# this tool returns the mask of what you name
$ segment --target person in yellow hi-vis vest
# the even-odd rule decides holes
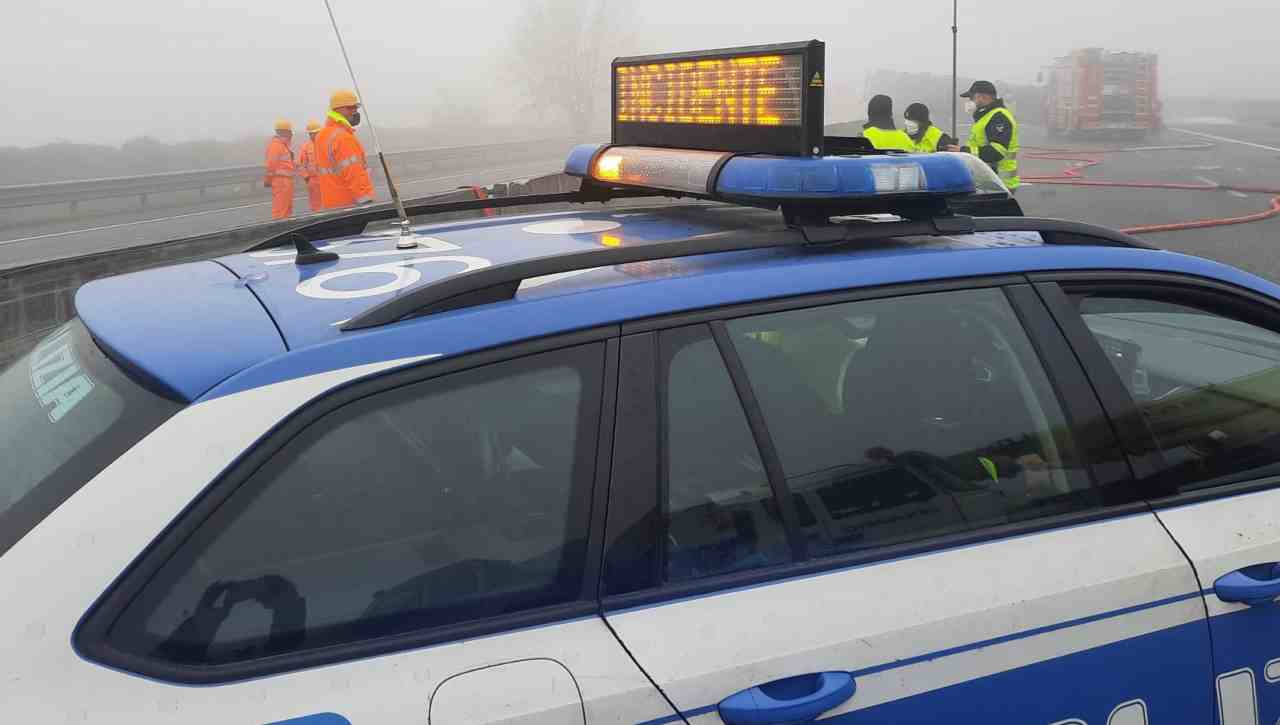
[[[892,101],[890,97],[883,95],[875,95],[868,104],[868,120],[863,129],[863,134],[877,150],[895,150],[911,152],[915,150],[915,145],[905,132],[896,128],[894,121]]]
[[[966,104],[966,111],[972,113],[974,122],[966,147],[953,146],[946,149],[953,151],[967,151],[979,157],[995,171],[1011,192],[1015,192],[1020,185],[1017,156],[1019,151],[1018,124],[1012,112],[998,96],[996,87],[990,81],[976,81],[961,97],[970,99]]]
[[[907,108],[904,115],[905,120],[904,129],[915,145],[915,151],[923,153],[932,153],[956,144],[956,140],[951,137],[936,126],[932,124],[928,107],[921,103],[912,103]]]

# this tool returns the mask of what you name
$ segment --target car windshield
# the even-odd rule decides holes
[[[53,332],[24,357],[17,360],[0,374],[0,461],[4,461],[4,475],[0,477],[0,554],[4,553],[61,503],[154,428],[182,407],[153,393],[132,380],[98,349],[82,322],[75,319]]]

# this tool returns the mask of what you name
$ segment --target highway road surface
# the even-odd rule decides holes
[[[1029,129],[1022,145],[1084,148],[1210,144],[1207,148],[1188,150],[1155,150],[1100,155],[1103,163],[1083,171],[1084,178],[1101,180],[1169,182],[1202,185],[1208,183],[1273,187],[1280,188],[1280,128],[1227,125],[1181,125],[1173,122],[1161,137],[1136,142],[1049,142],[1035,129]],[[1018,199],[1027,214],[1080,220],[1118,228],[1167,223],[1206,218],[1241,216],[1264,210],[1270,205],[1271,195],[1238,193],[1229,191],[1189,191],[1118,188],[1086,188],[1032,183],[1019,192]],[[1162,248],[1202,256],[1234,265],[1280,282],[1280,217],[1262,222],[1198,230],[1143,235],[1144,239]],[[1024,175],[1054,175],[1069,166],[1071,162],[1028,160],[1022,164]]]
[[[1087,179],[1146,182],[1169,182],[1201,185],[1219,183],[1280,187],[1280,128],[1234,125],[1174,124],[1159,137],[1137,141],[1048,141],[1038,128],[1024,127],[1023,144],[1027,152],[1039,147],[1089,149],[1143,146],[1151,150],[1101,155],[1102,164],[1082,172]],[[41,229],[0,233],[0,269],[37,261],[207,233],[268,219],[269,204],[239,200],[163,211],[135,211],[78,222],[69,220],[46,224]],[[1270,196],[1222,191],[1190,191],[1120,188],[1089,188],[1031,183],[1021,190],[1018,197],[1027,214],[1081,220],[1118,228],[1248,214],[1268,208]],[[1280,281],[1280,218],[1258,223],[1144,236],[1161,247],[1224,261]],[[547,160],[508,166],[501,165],[421,179],[401,180],[402,194],[407,198],[455,188],[559,171],[565,149],[547,148]],[[1071,162],[1024,159],[1023,176],[1054,175],[1069,167]],[[1180,145],[1201,145],[1195,149],[1160,149]]]
[[[209,200],[164,208],[141,209],[133,202],[130,208],[113,213],[60,218],[28,225],[0,227],[0,269],[38,262],[209,233],[270,221],[270,199],[237,197]],[[545,160],[509,164],[493,163],[472,170],[443,172],[421,178],[397,179],[401,196],[406,199],[452,190],[459,186],[513,180],[558,171],[563,165],[564,149],[548,149]],[[309,213],[306,198],[295,199],[295,214],[302,218]],[[378,186],[376,190],[379,201],[390,200],[386,187]]]

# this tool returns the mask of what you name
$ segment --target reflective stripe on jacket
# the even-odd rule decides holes
[[[316,172],[319,178],[322,208],[329,209],[347,207],[374,198],[374,190],[367,166],[365,151],[350,125],[340,114],[330,111],[326,124],[316,137]]]
[[[1011,111],[1001,105],[997,105],[978,118],[972,128],[968,144],[969,152],[983,159],[998,173],[1001,179],[1010,190],[1016,189],[1020,184],[1017,156],[1019,149],[1019,140],[1018,125]],[[1001,126],[1007,125],[1007,133],[996,134],[988,132],[988,128],[995,120],[1004,121]]]
[[[292,178],[295,173],[294,157],[289,145],[281,138],[275,135],[269,143],[266,151],[265,168],[265,180],[270,181],[276,177]]]
[[[298,157],[298,165],[304,179],[311,181],[317,172],[316,167],[316,145],[314,141],[308,140],[301,147]]]

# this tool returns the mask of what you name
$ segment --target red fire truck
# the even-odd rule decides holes
[[[1051,135],[1093,133],[1107,131],[1143,135],[1160,129],[1161,120],[1157,78],[1157,58],[1156,54],[1110,51],[1099,48],[1089,48],[1075,51],[1056,60],[1041,77],[1045,84],[1044,105],[1046,125]]]

